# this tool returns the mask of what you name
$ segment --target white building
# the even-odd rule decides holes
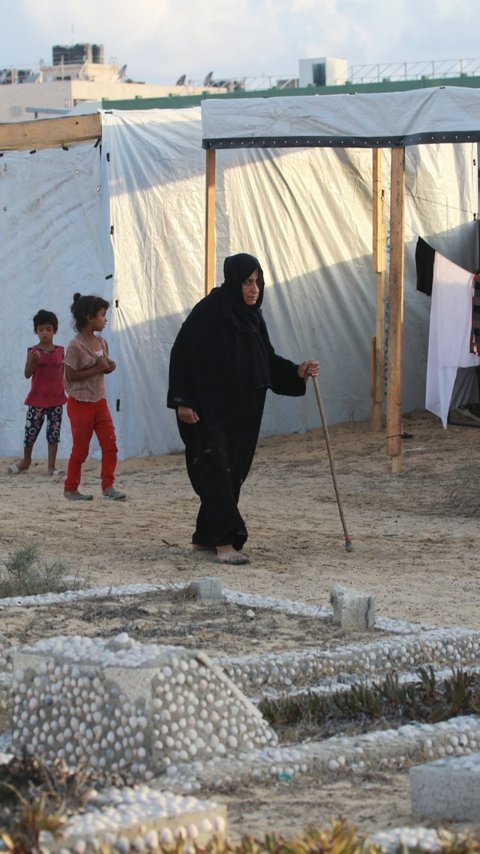
[[[102,99],[116,100],[139,99],[202,94],[206,87],[196,87],[185,81],[185,76],[174,85],[146,84],[125,79],[126,66],[120,67],[112,61],[108,64],[103,63],[103,46],[86,44],[63,48],[53,47],[53,64],[49,66],[43,65],[30,69],[0,68],[0,123],[16,122],[75,112],[92,112],[91,107],[86,106],[87,102],[100,107]],[[227,90],[215,88],[217,92]]]

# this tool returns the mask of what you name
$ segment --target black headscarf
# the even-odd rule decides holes
[[[224,281],[222,285],[222,292],[241,315],[246,315],[258,312],[263,301],[264,285],[263,271],[257,258],[251,255],[244,253],[240,253],[226,258],[223,265]],[[249,306],[244,302],[242,290],[242,285],[252,274],[257,269],[260,277],[259,282],[260,293],[255,306]]]
[[[263,332],[265,328],[260,308],[263,301],[264,287],[263,271],[257,258],[246,253],[240,253],[226,258],[224,262],[224,281],[220,287],[220,293],[225,319],[238,330],[237,336],[236,357],[238,369],[239,383],[243,390],[242,398],[249,389],[258,389],[271,387],[270,369]],[[256,303],[252,306],[246,304],[243,297],[242,285],[257,269],[259,273],[259,285],[260,293]]]
[[[242,253],[227,258],[224,263],[224,282],[196,305],[182,326],[172,349],[170,364],[170,384],[167,404],[174,408],[185,405],[197,410],[202,420],[207,417],[234,420],[252,411],[260,394],[272,385],[271,366],[270,361],[273,351],[260,307],[264,288],[263,274],[258,260],[250,255]],[[259,298],[254,306],[247,305],[243,298],[242,285],[255,270],[259,271]]]

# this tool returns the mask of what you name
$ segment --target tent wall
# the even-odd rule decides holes
[[[14,456],[22,453],[23,435],[26,408],[23,403],[31,383],[23,375],[28,346],[39,342],[33,330],[32,318],[41,307],[55,312],[60,323],[55,342],[64,345],[72,336],[70,305],[74,292],[97,292],[109,299],[113,280],[105,278],[112,273],[113,259],[110,253],[102,211],[100,149],[91,143],[65,149],[5,153],[0,160],[0,211],[2,225],[0,243],[0,288],[5,341],[0,356],[0,454]],[[66,416],[60,453],[65,455],[70,447],[70,430]],[[45,438],[43,434],[34,451],[35,456],[46,456]]]
[[[0,212],[7,200],[10,220],[9,235],[0,245],[0,273],[11,329],[12,346],[0,356],[1,396],[0,455],[20,453],[28,382],[22,377],[26,348],[34,339],[30,319],[40,306],[57,311],[61,324],[58,343],[66,343],[71,336],[69,308],[73,291],[98,292],[113,302],[106,335],[119,369],[107,379],[109,400],[116,423],[121,454],[127,456],[169,452],[181,448],[173,413],[165,408],[169,350],[188,310],[203,296],[204,256],[205,159],[199,108],[103,114],[102,152],[90,145],[29,155],[15,153],[0,159]],[[375,328],[375,279],[371,262],[371,151],[311,149],[222,150],[217,159],[217,282],[221,282],[222,258],[237,251],[249,251],[261,258],[267,283],[264,310],[276,351],[297,361],[305,357],[320,358],[322,396],[330,423],[367,418],[370,406],[370,340]],[[475,266],[472,216],[477,207],[476,152],[471,145],[412,147],[407,151],[406,296],[404,410],[424,406],[429,300],[415,291],[413,256],[418,233],[463,267]],[[319,425],[313,391],[302,400],[269,396],[263,426],[263,434],[298,431]],[[59,455],[65,457],[71,445],[67,418]],[[43,436],[34,454],[46,456]]]

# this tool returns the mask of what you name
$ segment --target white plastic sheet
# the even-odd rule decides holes
[[[0,352],[0,454],[13,456],[21,452],[27,383],[23,376],[26,347],[34,340],[31,319],[40,306],[56,311],[60,320],[59,344],[70,339],[69,308],[73,291],[100,293],[112,302],[106,336],[119,369],[106,380],[122,456],[165,453],[182,448],[173,413],[165,408],[169,351],[183,319],[204,293],[205,164],[200,109],[194,109],[113,112],[103,115],[102,160],[99,166],[99,149],[89,145],[28,155],[16,153],[0,158],[0,213],[7,206],[0,246],[0,276],[12,345]],[[298,361],[307,356],[321,359],[320,387],[329,423],[369,417],[370,348],[375,326],[375,280],[372,268],[371,204],[372,152],[310,148],[221,151],[217,155],[217,283],[221,283],[223,257],[242,250],[259,256],[267,279],[264,310],[273,344],[280,354]],[[409,147],[407,156],[405,344],[403,410],[424,407],[430,300],[415,290],[414,249],[419,234],[450,259],[469,270],[474,263],[473,213],[477,206],[477,177],[473,145]],[[320,424],[313,388],[303,400],[268,396],[262,434],[300,431]],[[70,438],[67,418],[59,456],[68,454]],[[388,218],[389,157],[385,154],[384,175]],[[41,437],[34,455],[46,457],[45,438]]]
[[[202,102],[203,139],[205,147],[243,147],[247,145],[288,146],[366,147],[386,147],[449,142],[470,142],[480,139],[480,90],[466,87],[435,87],[391,93],[362,93],[321,96],[284,96],[269,98],[242,99],[240,107],[238,99],[207,99]]]
[[[0,159],[0,291],[2,298],[2,317],[5,339],[0,355],[0,455],[23,455],[23,434],[26,409],[24,401],[31,382],[23,377],[27,347],[39,341],[33,330],[32,318],[40,308],[53,311],[59,319],[59,329],[54,342],[65,345],[74,334],[71,324],[70,306],[74,292],[97,292],[109,298],[112,282],[105,277],[112,273],[113,263],[104,237],[106,232],[103,223],[100,178],[100,152],[91,144],[67,149],[5,153]],[[71,443],[68,420],[65,416],[59,455],[64,457],[69,451]],[[34,450],[34,456],[47,457],[44,430]]]

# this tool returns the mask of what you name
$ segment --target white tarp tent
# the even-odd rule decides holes
[[[300,146],[386,148],[437,143],[473,142],[480,140],[480,90],[466,87],[439,87],[387,93],[265,98],[247,99],[239,110],[237,100],[206,99],[202,105],[203,139],[205,147],[225,148],[251,145],[258,147]]]
[[[259,99],[251,100],[244,119],[235,102],[230,99],[213,105],[203,102],[203,145],[207,150],[207,282],[211,283],[214,225],[212,198],[214,193],[215,149],[300,147],[367,148],[376,150],[377,156],[382,148],[391,149],[390,258],[389,289],[390,318],[386,405],[386,448],[392,459],[392,471],[398,473],[401,469],[402,445],[401,441],[403,390],[404,307],[406,150],[410,146],[479,141],[480,137],[480,95],[479,90],[441,87],[433,90],[361,95],[320,97],[312,101],[310,97]],[[384,287],[378,235],[381,231],[378,180],[380,173],[380,157],[374,156],[374,178],[375,188],[374,228],[375,232],[373,251],[377,282],[376,335],[374,340],[372,377],[375,403],[372,414],[376,429],[380,429],[385,334],[383,317]]]
[[[65,150],[5,153],[0,160],[0,212],[4,220],[0,248],[0,281],[10,341],[0,357],[0,455],[13,457],[21,451],[27,382],[22,376],[26,349],[34,339],[30,318],[41,306],[55,311],[61,320],[57,343],[66,343],[72,335],[68,310],[74,291],[100,293],[113,303],[106,335],[119,369],[107,380],[109,400],[116,423],[121,455],[128,456],[169,452],[181,448],[173,413],[165,408],[169,350],[182,321],[194,303],[203,297],[205,170],[200,109],[103,113],[102,148],[87,144]],[[222,257],[243,250],[257,255],[263,263],[267,285],[264,309],[274,345],[280,353],[298,360],[307,355],[320,358],[322,394],[329,422],[363,419],[369,415],[370,340],[374,330],[375,292],[371,261],[371,152],[352,149],[246,149],[224,151],[217,172],[217,282],[221,282]],[[471,144],[410,147],[407,155],[406,272],[407,283],[404,384],[404,410],[423,407],[428,329],[428,301],[415,291],[413,256],[417,235],[421,235],[445,255],[463,266],[474,265],[473,213],[477,207],[476,147]],[[298,401],[269,395],[263,426],[263,434],[298,431],[319,425],[318,412],[312,395]],[[65,457],[71,444],[67,418],[59,454]],[[45,456],[44,440],[38,440],[35,456]],[[239,111],[248,110],[247,99]]]

